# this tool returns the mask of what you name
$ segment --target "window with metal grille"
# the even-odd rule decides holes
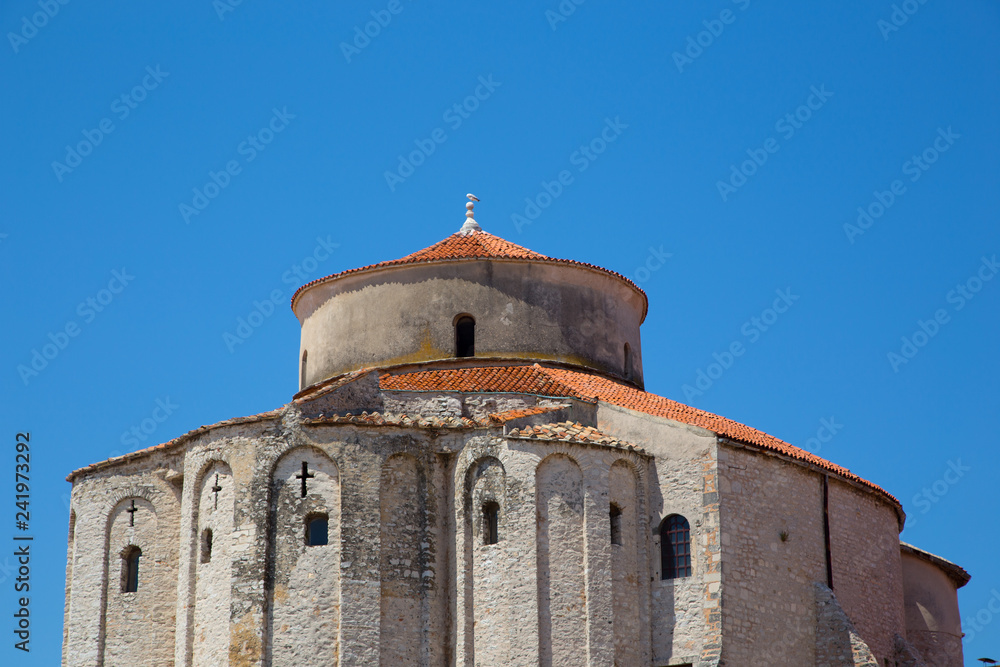
[[[661,561],[661,579],[673,579],[692,576],[690,529],[688,521],[682,516],[674,514],[665,518],[661,524],[660,529]]]

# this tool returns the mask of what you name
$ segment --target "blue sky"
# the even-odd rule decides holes
[[[0,486],[11,543],[15,433],[31,432],[32,651],[15,664],[54,665],[60,652],[69,485],[63,479],[73,469],[222,420],[279,407],[297,390],[298,327],[287,300],[302,281],[413,252],[459,230],[467,191],[481,197],[476,217],[486,230],[545,254],[600,264],[634,278],[649,294],[650,310],[642,331],[646,389],[750,424],[848,467],[899,497],[910,517],[903,539],[966,566],[974,578],[961,592],[968,665],[980,656],[1000,657],[1000,588],[996,481],[1000,303],[998,212],[1000,129],[1000,8],[984,0],[829,4],[715,0],[707,4],[562,2],[506,3],[494,6],[404,1],[290,6],[264,2],[88,3],[15,0],[0,7],[0,105],[4,137],[0,176],[0,265],[3,277],[2,415],[8,460]],[[0,556],[0,609],[13,611],[12,574]],[[745,350],[725,368],[712,366],[736,342]],[[261,323],[234,344],[239,318]],[[791,306],[769,314],[780,290]],[[0,656],[15,656],[6,628]]]

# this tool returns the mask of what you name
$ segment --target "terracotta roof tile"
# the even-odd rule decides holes
[[[558,397],[577,397],[578,393],[537,366],[523,365],[519,366],[498,366],[414,372],[397,375],[383,373],[380,377],[380,385],[383,390],[440,391],[501,393],[505,392],[528,393]]]
[[[627,442],[606,434],[591,426],[585,426],[577,422],[562,422],[556,423],[533,425],[509,432],[509,438],[551,440],[603,445],[642,453],[641,449]]]
[[[767,450],[814,465],[881,493],[899,507],[899,501],[885,490],[844,468],[768,434],[740,423],[597,375],[574,371],[536,366],[499,366],[416,372],[392,375],[380,375],[380,384],[384,390],[406,391],[510,392],[562,397],[574,397],[606,403],[704,428],[724,437]]]
[[[301,286],[292,296],[291,303],[293,308],[297,298],[306,289],[316,284],[336,279],[342,276],[394,266],[468,259],[525,259],[548,263],[556,263],[587,267],[614,276],[625,282],[641,294],[645,303],[646,299],[644,291],[628,278],[618,273],[593,264],[571,260],[551,258],[483,231],[474,231],[464,233],[460,232],[447,237],[433,245],[401,258],[347,270],[309,282]],[[645,305],[642,318],[645,319]]]

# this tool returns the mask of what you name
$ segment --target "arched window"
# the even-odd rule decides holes
[[[688,521],[682,516],[674,514],[665,518],[661,524],[660,529],[661,563],[661,579],[672,579],[691,576],[692,572],[691,558],[690,529]]]
[[[306,384],[306,380],[307,362],[308,350],[303,351],[301,363],[300,378],[300,389],[305,388]]]
[[[133,592],[137,592],[139,575],[139,561],[141,554],[141,549],[135,545],[131,545],[122,553],[122,592],[128,593]]]
[[[211,529],[207,528],[203,531],[201,543],[201,562],[206,563],[210,562],[212,557],[213,537],[213,533]]]
[[[488,545],[497,544],[499,540],[498,524],[499,522],[499,506],[497,502],[489,501],[484,504],[482,509],[483,513],[483,544]]]
[[[622,517],[622,511],[620,507],[614,504],[611,504],[609,513],[610,521],[610,540],[612,545],[622,545],[622,535],[621,531]]]
[[[629,343],[624,343],[624,351],[623,355],[624,359],[623,370],[624,377],[628,379],[631,378],[631,351]]]
[[[458,318],[455,323],[455,357],[473,357],[475,354],[475,321],[471,316],[463,315]]]
[[[324,513],[317,515],[310,515],[306,520],[306,546],[323,546],[328,545],[328,517]]]

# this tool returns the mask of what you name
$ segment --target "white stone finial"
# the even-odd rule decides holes
[[[474,202],[480,201],[478,197],[470,193],[465,196],[470,200],[466,205],[466,220],[459,232],[465,234],[475,231],[482,231],[482,229],[474,219]]]

